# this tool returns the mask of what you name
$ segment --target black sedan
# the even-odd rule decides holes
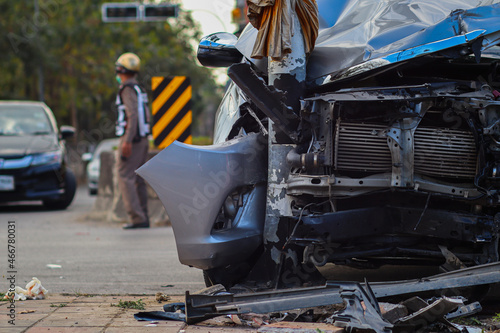
[[[74,174],[66,165],[66,151],[64,139],[73,136],[75,131],[73,127],[63,126],[59,130],[53,112],[45,103],[39,102],[15,101],[0,101],[0,202],[6,202],[32,200],[42,201],[45,206],[50,209],[65,209],[72,203],[76,189],[76,179]]]

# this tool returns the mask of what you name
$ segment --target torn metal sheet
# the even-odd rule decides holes
[[[354,330],[371,331],[378,333],[392,332],[393,325],[388,321],[383,318],[377,301],[370,289],[369,285],[365,284],[367,291],[359,285],[347,286],[343,286],[340,294],[346,306],[344,310],[337,312],[327,319],[327,323],[331,323],[339,327],[344,327],[347,332],[350,332]]]
[[[342,291],[357,289],[359,284],[354,282],[339,282],[329,281],[325,285],[317,287],[286,289],[258,292],[247,294],[228,294],[208,296],[204,295],[192,295],[186,292],[186,323],[195,323],[221,314],[258,313],[267,313],[342,303],[343,299],[341,295]],[[500,262],[482,265],[453,272],[436,275],[428,278],[413,280],[390,282],[381,282],[370,284],[373,293],[377,299],[388,296],[412,294],[420,292],[441,290],[496,283],[500,282]]]
[[[348,0],[340,1],[344,6],[338,15],[326,16],[339,7],[338,1],[322,1],[318,3],[324,24],[331,27],[320,30],[316,47],[309,60],[308,75],[309,79],[318,83],[329,82],[354,76],[374,69],[383,67],[444,49],[453,44],[458,45],[473,40],[465,35],[481,29],[487,41],[482,48],[487,48],[492,40],[497,40],[498,20],[493,19],[498,16],[499,5],[495,4],[490,7],[485,6],[483,1],[448,0],[436,2],[432,1],[393,1],[381,2]],[[454,38],[464,38],[461,42]],[[481,20],[481,27],[476,26]],[[498,3],[497,0],[489,3]]]
[[[299,142],[299,135],[296,130],[300,120],[298,116],[282,101],[284,98],[284,93],[276,90],[266,85],[264,81],[258,76],[248,64],[241,63],[233,65],[228,69],[228,75],[238,86],[259,108],[263,112],[288,136],[295,142]]]
[[[465,305],[460,306],[457,310],[446,315],[445,316],[446,319],[451,319],[469,316],[479,313],[482,311],[482,307],[480,303],[478,302],[473,302],[473,303]]]
[[[481,327],[476,327],[461,325],[455,325],[462,331],[460,332],[464,332],[466,330],[467,333],[484,333],[484,329]]]
[[[436,300],[430,304],[427,303],[418,297],[415,297],[403,303],[413,313],[408,316],[399,319],[395,325],[395,326],[400,325],[406,327],[410,326],[418,330],[425,327],[430,324],[437,322],[441,322],[450,328],[453,332],[459,332],[461,331],[443,317],[463,304],[462,299],[455,299],[444,297]]]
[[[381,311],[382,317],[388,321],[392,324],[393,324],[400,318],[404,317],[408,315],[408,310],[404,305],[400,304],[395,304],[384,302],[379,302],[379,304]]]
[[[437,2],[431,0],[409,1],[403,2],[396,0],[385,1],[357,0],[318,0],[319,16],[319,32],[314,50],[309,58],[307,72],[309,83],[318,85],[352,77],[379,68],[387,67],[410,59],[441,50],[447,46],[468,44],[474,41],[473,35],[466,36],[470,33],[474,34],[479,32],[483,39],[478,47],[483,51],[498,42],[499,16],[500,7],[497,0],[488,1],[472,0],[445,0]],[[243,55],[255,63],[264,72],[268,63],[256,61],[251,58],[253,46],[257,37],[257,29],[247,27],[236,46]]]

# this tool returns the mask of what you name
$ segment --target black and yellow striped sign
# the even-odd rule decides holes
[[[192,90],[189,77],[181,76],[173,77],[152,77],[152,84],[153,98],[152,107],[153,121],[152,130],[155,146],[162,149],[166,147],[176,140],[186,143],[192,144],[191,128],[192,118],[191,102]]]

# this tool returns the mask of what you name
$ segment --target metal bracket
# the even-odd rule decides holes
[[[347,283],[343,283],[340,293],[346,307],[345,309],[331,316],[327,321],[327,323],[331,323],[336,326],[345,328],[347,332],[351,332],[354,329],[373,331],[379,333],[392,332],[393,325],[384,319],[382,317],[379,305],[368,284],[365,283],[368,292],[360,285],[357,283],[353,283],[350,287]]]
[[[449,251],[447,247],[439,244],[439,248],[441,251],[446,260],[446,263],[441,266],[441,270],[445,272],[448,271],[456,270],[466,268],[466,267],[460,260],[457,256],[450,251]]]
[[[284,94],[268,86],[262,78],[258,77],[250,65],[244,63],[240,63],[229,66],[228,75],[249,98],[256,104],[258,108],[276,124],[292,141],[296,143],[300,141],[299,135],[297,129],[301,119],[295,114],[291,107],[290,107],[283,102]]]
[[[267,313],[334,304],[339,304],[343,302],[341,294],[343,290],[359,290],[358,283],[350,282],[337,282],[329,281],[325,285],[317,287],[298,288],[257,292],[245,294],[225,294],[209,296],[203,295],[191,295],[187,291],[185,300],[186,306],[186,323],[191,324],[224,314],[259,313]],[[500,282],[500,262],[471,267],[422,279],[373,283],[370,285],[376,298],[399,295],[405,295],[428,291],[458,288],[496,283]]]

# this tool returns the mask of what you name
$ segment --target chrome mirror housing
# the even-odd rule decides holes
[[[237,37],[233,34],[226,32],[219,32],[208,35],[202,38],[200,41],[197,54],[197,58],[202,65],[206,67],[227,67],[235,63],[241,62],[242,54],[236,49],[235,45],[237,41]]]

